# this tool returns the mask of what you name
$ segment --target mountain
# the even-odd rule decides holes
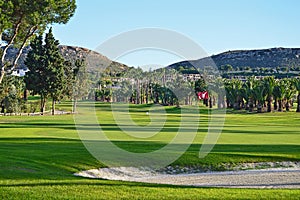
[[[184,61],[172,64],[166,67],[178,69],[181,66],[187,69],[195,67],[200,68],[211,65],[213,60],[216,65],[220,70],[220,67],[226,65],[230,65],[234,68],[248,67],[253,68],[268,68],[285,67],[300,66],[300,48],[269,48],[271,49],[249,50],[241,50],[229,51],[208,57],[196,60],[188,61]]]
[[[188,69],[187,72],[195,70],[194,67],[199,68],[203,68],[206,66],[210,66],[215,63],[219,69],[223,66],[230,65],[234,68],[241,68],[245,67],[252,68],[272,68],[274,69],[278,67],[296,67],[300,68],[300,48],[269,48],[271,49],[249,50],[241,50],[229,51],[196,60],[177,62],[166,67],[178,69],[181,68]],[[105,70],[110,73],[117,74],[123,72],[131,68],[123,64],[112,61],[100,53],[80,47],[60,45],[59,47],[61,52],[65,59],[73,61],[79,58],[86,58],[88,71],[97,73]],[[30,48],[26,46],[18,64],[18,68],[26,68],[24,61]],[[12,60],[17,51],[15,48],[10,48],[6,57],[6,59]]]
[[[59,48],[63,57],[67,60],[72,61],[70,62],[77,60],[75,59],[80,59],[85,58],[87,64],[87,68],[89,72],[102,72],[104,69],[113,73],[117,73],[125,71],[129,69],[129,67],[121,63],[120,63],[113,61],[99,53],[85,48],[72,46],[60,45]],[[26,67],[24,63],[25,60],[27,55],[30,50],[30,47],[26,47],[23,51],[23,52],[19,60],[17,68],[21,69],[25,69]],[[7,52],[6,59],[12,61],[17,53],[18,49],[14,48],[9,48]]]

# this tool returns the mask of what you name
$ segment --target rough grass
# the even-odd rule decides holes
[[[118,181],[96,180],[74,177],[72,173],[82,170],[105,166],[89,154],[78,137],[74,124],[73,117],[69,115],[60,115],[56,116],[22,116],[0,117],[0,199],[7,199],[141,199],[255,199],[298,199],[300,195],[300,190],[256,189],[228,189],[183,187],[138,183],[131,183]],[[300,160],[300,143],[299,124],[300,114],[292,112],[288,113],[240,114],[227,114],[223,132],[212,152],[205,159],[199,159],[198,155],[200,147],[207,130],[207,110],[201,109],[202,120],[197,137],[187,152],[172,165],[207,165],[218,168],[219,164],[226,163],[256,162],[267,161]],[[179,125],[179,109],[168,107],[168,119],[163,130],[152,138],[143,140],[135,140],[121,134],[119,129],[114,122],[108,104],[98,104],[97,107],[99,120],[106,134],[120,147],[136,152],[146,152],[160,148],[164,145],[173,137]],[[131,115],[136,123],[146,125],[150,117],[144,114],[150,108],[146,106],[131,106]],[[63,103],[64,108],[69,106]]]

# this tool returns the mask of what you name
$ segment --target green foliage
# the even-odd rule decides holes
[[[60,52],[58,48],[59,42],[54,37],[52,33],[52,29],[50,29],[48,33],[49,34],[46,34],[44,49],[44,55],[40,55],[44,57],[44,60],[45,76],[42,77],[46,80],[45,90],[46,88],[47,92],[55,102],[58,99],[66,86],[66,80],[64,72],[64,67],[65,61]]]
[[[65,74],[67,82],[65,90],[66,90],[66,94],[69,94],[69,98],[73,99],[73,112],[77,112],[76,111],[77,100],[79,100],[86,96],[88,94],[90,86],[89,86],[88,76],[86,68],[86,63],[84,59],[77,59],[75,62],[73,67],[68,65],[66,65],[65,72]]]
[[[293,80],[292,78],[292,83],[297,91],[300,92],[300,79],[298,78],[294,78]]]
[[[22,107],[21,107],[23,103],[20,97],[18,96],[16,87],[13,85],[10,89],[8,94],[4,99],[4,106],[6,110],[6,113],[20,113],[22,109]]]
[[[205,78],[202,78],[198,80],[195,82],[195,93],[206,91],[207,91],[207,85],[204,79]]]
[[[4,48],[0,62],[1,66],[1,70],[0,83],[2,83],[5,73],[8,69],[11,70],[15,68],[22,52],[24,48],[30,39],[37,33],[42,34],[48,25],[55,23],[66,24],[73,15],[75,11],[76,7],[75,0],[68,1],[64,0],[55,0],[57,1],[49,0],[40,1],[34,0],[35,1],[19,0],[13,0],[3,1],[1,0],[0,3],[0,40],[6,41],[6,45]],[[8,63],[4,60],[7,50],[12,44],[20,49],[14,59],[13,63]]]
[[[7,77],[6,76],[2,84],[0,86],[0,98],[1,108],[0,112],[5,113],[19,113],[24,112],[24,106],[25,106],[24,102],[22,98],[23,93],[25,86],[24,88],[23,78],[19,77],[11,76]]]
[[[227,103],[229,108],[233,108],[238,110],[241,108],[241,104],[243,93],[243,89],[242,91],[243,84],[240,80],[236,79],[231,79],[233,80],[226,80],[224,83],[227,96]]]
[[[65,72],[65,61],[63,57],[62,57],[58,48],[59,43],[54,37],[52,33],[52,29],[50,29],[45,38],[45,45],[42,41],[42,36],[37,37],[31,44],[31,50],[28,54],[25,63],[30,71],[26,75],[25,80],[27,89],[33,91],[34,94],[41,94],[41,113],[43,111],[47,97],[51,97],[52,101],[52,114],[54,114],[55,108],[55,101],[59,100],[64,90],[67,86],[67,78]]]
[[[112,97],[112,81],[108,78],[103,78],[99,80],[97,84],[98,84],[98,87],[95,92],[95,96],[96,100],[110,102]]]
[[[264,108],[267,107],[267,111],[270,112],[272,111],[272,103],[274,103],[274,110],[283,111],[284,106],[288,112],[297,91],[297,78],[292,79],[288,78],[280,79],[276,79],[272,76],[265,77],[261,79],[257,79],[253,76],[248,78],[243,84],[239,79],[229,79],[225,80],[225,86],[227,102],[227,107],[232,108],[238,106],[238,108],[244,108],[250,112],[252,112],[254,107],[257,106],[257,112],[263,112]],[[300,110],[300,95],[297,101],[297,110]]]
[[[43,39],[41,35],[37,37],[30,43],[31,50],[29,52],[25,61],[25,65],[27,66],[30,71],[26,73],[25,79],[26,87],[28,90],[32,91],[33,95],[38,94],[39,94],[44,97],[47,97],[47,91],[45,87],[46,83],[46,78],[45,80],[46,73],[44,53],[45,52],[43,44]]]
[[[228,72],[231,71],[233,71],[233,66],[229,64],[225,64],[227,65],[222,65],[220,68],[220,70]]]

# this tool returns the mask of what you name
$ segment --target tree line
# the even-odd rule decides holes
[[[100,101],[115,102],[129,102],[137,104],[150,103],[158,103],[164,105],[175,105],[184,104],[189,105],[193,102],[198,102],[197,96],[198,92],[209,91],[209,98],[203,103],[211,108],[215,105],[218,109],[227,108],[237,110],[246,110],[250,112],[265,112],[278,111],[280,112],[284,110],[289,111],[296,101],[297,105],[296,111],[300,112],[300,78],[288,78],[278,79],[273,76],[266,76],[262,78],[257,78],[253,76],[248,77],[246,81],[235,79],[229,79],[218,77],[214,77],[209,79],[201,78],[197,80],[184,80],[182,75],[173,69],[162,69],[150,72],[144,72],[140,69],[131,69],[131,71],[125,74],[122,80],[103,75],[97,83],[95,94],[96,100]]]
[[[297,106],[296,111],[300,112],[300,78],[293,78],[275,79],[274,76],[268,76],[261,79],[256,79],[253,76],[248,78],[245,82],[237,79],[230,79],[224,80],[224,85],[226,92],[226,104],[228,108],[232,108],[238,110],[242,109],[249,110],[249,112],[253,112],[254,108],[260,113],[265,111],[270,112],[276,110],[280,112],[284,109],[288,112],[296,99]]]

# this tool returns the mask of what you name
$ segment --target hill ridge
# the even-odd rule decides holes
[[[246,67],[254,68],[259,67],[259,68],[263,67],[270,68],[283,67],[300,66],[300,48],[293,48],[276,47],[272,48],[264,49],[242,50],[231,50],[214,55],[207,57],[195,60],[187,60],[171,64],[166,67],[175,68],[181,65],[188,65],[189,68],[193,66],[197,68],[202,68],[207,65],[211,64],[212,59],[218,68],[224,65],[230,65],[235,68]]]

